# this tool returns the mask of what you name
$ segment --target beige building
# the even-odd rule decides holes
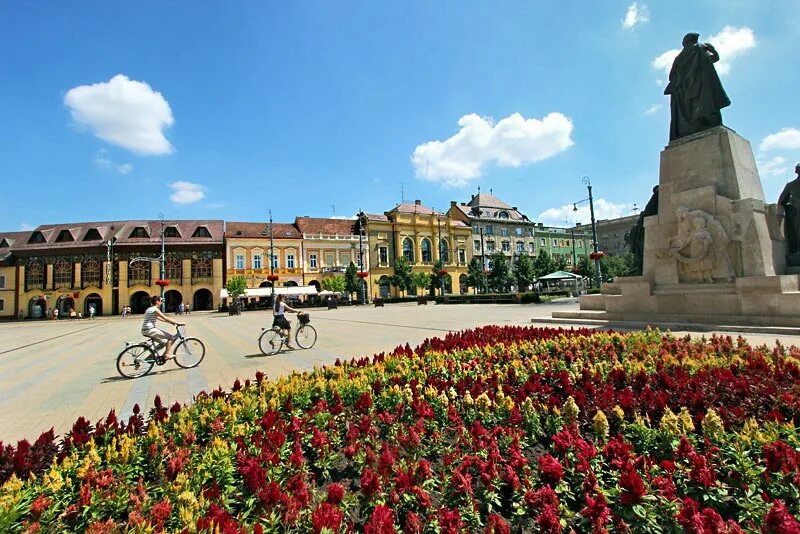
[[[318,291],[322,289],[322,282],[324,278],[332,276],[343,275],[351,261],[361,271],[360,255],[364,265],[369,265],[369,245],[364,235],[359,242],[358,223],[356,219],[341,219],[298,217],[295,221],[295,227],[301,232],[303,241],[303,268],[304,284],[316,287]]]
[[[167,281],[164,290],[166,311],[175,311],[181,302],[187,302],[193,310],[211,310],[218,304],[215,299],[222,287],[223,221],[217,220],[163,221],[140,220],[128,221],[95,222],[40,226],[12,244],[17,281],[17,303],[25,318],[42,318],[55,308],[59,310],[59,318],[68,317],[71,310],[83,316],[88,316],[91,307],[99,315],[119,314],[123,306],[130,306],[133,313],[142,313],[149,304],[149,296],[163,292],[157,280]],[[162,231],[165,253],[163,278],[161,272],[161,255]]]
[[[21,239],[26,239],[30,234],[30,232],[12,232],[8,233],[0,233],[0,320],[5,320],[17,318],[19,310],[17,300],[17,269],[15,265],[15,259],[12,248],[17,241]]]
[[[445,292],[467,292],[466,276],[468,264],[472,256],[470,245],[471,230],[467,224],[448,215],[422,205],[418,199],[414,203],[404,203],[383,214],[366,214],[369,251],[370,288],[372,296],[398,296],[398,290],[387,283],[393,274],[396,257],[405,257],[411,265],[413,272],[432,272],[434,263],[441,259],[447,272]],[[413,288],[409,293],[416,294]]]
[[[268,278],[271,273],[276,276],[275,287],[304,285],[302,263],[302,235],[293,224],[285,223],[251,222],[227,222],[225,234],[226,247],[227,278],[237,275],[245,276],[249,288],[272,287],[272,283]]]

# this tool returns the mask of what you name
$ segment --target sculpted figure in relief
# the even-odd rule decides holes
[[[682,206],[678,210],[678,235],[671,240],[671,246],[664,256],[676,259],[679,264],[679,279],[683,282],[703,282],[710,283],[718,280],[731,281],[735,275],[730,257],[726,249],[731,240],[720,222],[711,215],[701,210],[691,210]]]

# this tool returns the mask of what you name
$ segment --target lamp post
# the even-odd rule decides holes
[[[364,227],[366,216],[363,211],[360,210],[358,217],[359,243],[359,277],[361,278],[363,286],[361,298],[361,304],[366,304],[366,295],[367,291],[366,272],[364,268],[363,257],[363,241]]]
[[[129,262],[129,267],[139,261],[146,261],[159,260],[160,264],[160,276],[156,283],[160,288],[160,296],[162,300],[161,305],[161,312],[165,311],[165,307],[164,296],[166,283],[165,283],[165,222],[163,213],[159,213],[160,219],[160,228],[161,252],[159,256],[155,258],[145,257],[138,257],[132,258]],[[113,244],[108,247],[110,249]]]
[[[582,183],[588,187],[588,198],[573,203],[573,211],[577,211],[577,204],[578,204],[588,201],[590,208],[591,225],[593,245],[593,253],[595,265],[595,280],[597,288],[600,288],[602,280],[602,275],[598,247],[595,218],[593,206],[593,202],[592,185],[588,176],[584,176],[582,179]]]
[[[274,265],[274,244],[273,221],[271,212],[271,208],[269,211],[270,239],[270,275],[269,277],[271,285],[271,298],[272,304],[274,307],[274,295],[275,291],[274,284],[275,286]]]
[[[113,314],[117,314],[117,300],[118,298],[114,290],[114,257],[114,253],[113,248],[117,238],[112,235],[106,243],[107,251],[106,285],[111,286],[112,295],[111,309]],[[112,225],[111,230],[113,231],[114,227]]]

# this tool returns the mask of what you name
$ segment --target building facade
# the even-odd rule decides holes
[[[12,232],[8,233],[0,233],[0,320],[5,320],[17,318],[20,310],[18,306],[17,297],[17,289],[18,283],[15,257],[12,251],[13,245],[21,239],[26,239],[30,232]]]
[[[327,277],[343,275],[350,263],[354,263],[359,271],[363,271],[362,260],[364,266],[369,265],[369,249],[365,234],[360,240],[358,234],[360,227],[358,220],[350,219],[343,219],[298,217],[295,221],[295,226],[302,235],[303,245],[303,268],[304,284],[316,287],[318,291],[322,289],[322,281]]]
[[[610,219],[604,219],[596,221],[596,227],[599,249],[611,256],[621,255],[629,252],[626,238],[638,221],[639,214]]]
[[[17,304],[25,318],[44,318],[57,308],[59,317],[69,317],[72,310],[78,315],[87,316],[91,307],[99,315],[118,314],[124,306],[130,306],[133,313],[142,313],[149,304],[149,297],[162,291],[156,281],[163,280],[168,284],[164,289],[166,311],[174,311],[181,302],[188,302],[192,310],[213,310],[223,280],[223,222],[219,220],[169,221],[126,221],[96,222],[39,226],[11,246],[15,267]],[[162,235],[165,249],[163,277],[161,255]]]
[[[485,269],[489,268],[489,257],[496,252],[501,252],[507,256],[509,260],[520,255],[535,256],[537,251],[535,230],[537,225],[518,210],[491,194],[478,193],[467,203],[457,203],[452,200],[448,215],[454,219],[461,221],[470,226],[472,234],[470,245],[472,256],[480,258]]]
[[[589,255],[592,250],[592,237],[590,228],[578,226],[574,228],[567,228],[547,226],[539,222],[536,229],[537,240],[536,244],[538,251],[545,250],[556,261],[565,260],[568,269],[576,268],[581,259]]]
[[[272,287],[272,282],[268,278],[271,273],[277,276],[274,287],[304,285],[302,263],[302,235],[292,223],[250,222],[228,222],[226,224],[225,238],[226,260],[227,264],[226,277],[241,275],[246,278],[248,288]]]
[[[471,231],[467,223],[422,205],[418,199],[414,203],[404,203],[383,214],[365,214],[369,248],[369,265],[371,294],[375,297],[399,296],[397,289],[390,286],[389,281],[394,272],[395,260],[400,257],[405,257],[412,267],[412,272],[423,272],[432,273],[434,263],[441,260],[447,273],[445,277],[445,292],[467,292],[466,276],[468,264],[472,257],[470,246]],[[408,293],[415,294],[416,290],[412,289]]]

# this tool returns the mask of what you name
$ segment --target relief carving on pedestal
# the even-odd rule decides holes
[[[693,210],[682,206],[677,209],[678,227],[678,235],[670,239],[669,248],[660,252],[658,256],[662,258],[671,258],[677,261],[679,281],[683,283],[711,283],[719,281],[732,281],[735,275],[732,263],[727,249],[731,239],[720,221],[710,214],[701,210]]]

